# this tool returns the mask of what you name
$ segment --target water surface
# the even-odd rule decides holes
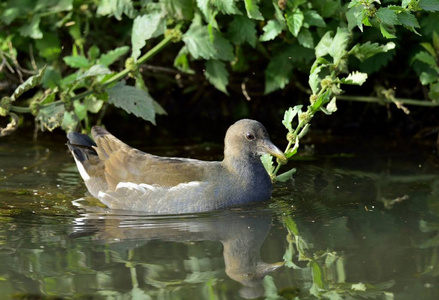
[[[438,157],[435,147],[410,147],[397,144],[369,143],[364,148],[351,140],[339,144],[317,145],[314,153],[293,164],[299,170],[291,181],[275,185],[272,201],[262,205],[205,214],[154,217],[133,213],[107,210],[92,198],[84,196],[86,191],[63,140],[33,142],[17,135],[0,140],[0,299],[68,299],[75,298],[98,299],[240,299],[244,298],[291,299],[436,299],[439,292],[439,186]]]

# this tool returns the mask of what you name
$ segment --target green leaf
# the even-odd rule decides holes
[[[420,26],[415,16],[409,13],[404,11],[404,12],[399,13],[397,16],[399,22],[404,25],[408,27],[415,28],[420,28]]]
[[[207,22],[210,22],[211,15],[212,13],[209,3],[211,1],[207,0],[196,0],[197,5],[199,9],[202,13],[204,17]]]
[[[396,38],[396,36],[388,32],[382,23],[380,23],[380,29],[383,36],[384,37],[389,39],[392,38]]]
[[[225,14],[229,14],[236,15],[236,14],[240,15],[241,13],[237,7],[236,5],[236,1],[234,0],[224,0],[220,1],[215,1],[213,2],[215,6],[219,9],[219,11]]]
[[[292,177],[296,172],[297,171],[296,168],[295,168],[290,169],[290,170],[283,173],[277,176],[276,177],[277,181],[284,182],[291,180]]]
[[[311,33],[308,29],[304,28],[302,28],[299,33],[298,38],[297,36],[299,44],[303,46],[304,47],[313,49],[314,47],[314,41]]]
[[[101,56],[98,61],[98,63],[102,65],[107,67],[116,61],[121,57],[126,54],[129,50],[129,47],[127,46],[122,46],[109,51]]]
[[[145,46],[147,40],[158,36],[164,34],[165,25],[164,18],[160,12],[155,12],[147,15],[139,16],[134,20],[131,39],[132,45],[132,56],[135,60],[139,57],[141,53],[141,49]]]
[[[262,15],[259,10],[258,4],[257,4],[256,0],[244,0],[246,10],[249,18],[258,20],[262,20],[264,19]]]
[[[174,61],[174,66],[179,69],[179,70],[188,74],[195,74],[195,72],[194,70],[190,68],[188,57],[188,53],[189,54],[186,46],[183,46],[180,50],[176,57]]]
[[[333,41],[332,34],[332,33],[333,32],[329,31],[324,34],[324,35],[320,40],[318,44],[317,44],[315,48],[315,52],[316,58],[322,57],[328,54],[329,52],[329,48],[330,48]]]
[[[61,52],[61,43],[58,37],[55,33],[49,32],[45,32],[44,37],[45,38],[35,40],[35,44],[40,56],[45,58],[51,61],[56,61],[59,56]]]
[[[308,25],[308,26],[325,27],[326,27],[326,23],[325,22],[318,12],[314,10],[308,10],[304,12],[304,23]]]
[[[293,128],[292,127],[292,123],[295,117],[300,113],[303,106],[304,105],[297,105],[293,107],[291,107],[285,111],[283,121],[282,119],[282,123],[285,127],[290,133],[294,132]]]
[[[90,61],[94,61],[99,57],[100,53],[100,49],[95,45],[91,46],[87,52],[88,57]]]
[[[206,62],[206,66],[205,75],[208,80],[212,84],[219,90],[225,93],[226,94],[228,94],[226,87],[228,84],[228,80],[229,74],[223,62],[216,60],[210,60]]]
[[[114,16],[118,20],[122,20],[122,15],[124,14],[130,18],[134,18],[136,13],[133,6],[133,2],[130,0],[100,0],[98,5],[97,12],[98,15],[107,16]]]
[[[437,58],[437,56],[435,48],[429,43],[420,43],[421,46],[426,50],[427,50],[427,52],[435,58]]]
[[[35,119],[42,129],[44,128],[50,131],[60,126],[64,116],[65,110],[64,105],[61,103],[53,103],[51,104],[43,107],[39,110],[37,115]]]
[[[85,98],[84,103],[85,106],[87,110],[88,111],[92,113],[98,113],[102,107],[104,102],[104,101],[93,96]]]
[[[426,85],[427,85],[439,80],[439,77],[437,73],[435,72],[422,72],[419,77],[421,84]]]
[[[419,7],[426,11],[432,12],[439,11],[439,1],[437,0],[420,0],[418,3]]]
[[[90,64],[90,63],[86,57],[81,55],[76,55],[78,56],[67,56],[63,58],[64,62],[71,67],[76,68],[87,68]]]
[[[45,89],[49,88],[54,89],[60,86],[61,84],[61,80],[62,78],[60,72],[51,66],[48,66],[46,70],[41,81],[41,83]]]
[[[398,24],[398,19],[396,14],[394,11],[387,7],[381,7],[377,10],[376,15],[376,17],[384,24],[392,26]]]
[[[355,72],[350,73],[347,77],[340,80],[341,83],[345,84],[356,85],[360,85],[360,86],[366,81],[368,76],[367,73],[362,73],[357,71],[353,71]]]
[[[159,4],[163,5],[163,10],[167,15],[172,17],[172,19],[177,20],[184,20],[188,21],[193,19],[194,15],[194,10],[193,1],[191,0],[161,0]]]
[[[80,100],[74,100],[73,103],[74,111],[79,121],[81,121],[85,119],[87,115],[87,110],[86,106],[79,101]]]
[[[106,67],[102,65],[95,65],[93,66],[82,74],[77,77],[76,79],[79,80],[87,77],[100,76],[98,75],[112,74],[112,72]]]
[[[232,61],[234,58],[233,48],[229,41],[222,37],[220,33],[216,29],[212,29],[213,43],[209,36],[209,32],[206,26],[195,25],[190,28],[183,36],[183,41],[184,41],[189,52],[195,59],[201,58],[207,60],[211,59],[220,60]]]
[[[265,71],[265,89],[264,93],[267,94],[279,89],[283,89],[289,82],[291,74],[293,67],[287,56],[282,53],[282,54],[272,57],[266,70]]]
[[[356,44],[349,52],[350,55],[353,55],[362,62],[371,57],[379,53],[384,53],[395,48],[395,43],[391,42],[389,42],[385,45],[380,45],[377,43],[372,43],[369,41],[363,44]]]
[[[322,66],[316,66],[310,74],[309,77],[308,83],[314,95],[318,93],[320,85],[321,79],[319,76],[320,71],[322,70]]]
[[[304,14],[298,9],[297,9],[291,13],[288,12],[286,15],[287,27],[288,25],[289,30],[293,35],[293,36],[297,37],[300,30],[303,24],[304,18]]]
[[[419,52],[418,52],[413,59],[414,60],[418,60],[429,65],[430,66],[436,66],[436,59],[427,52],[423,51]]]
[[[338,61],[345,55],[345,51],[348,45],[349,39],[349,32],[347,28],[344,28],[338,27],[336,33],[328,50],[329,55],[333,57],[334,59],[334,64],[338,64]]]
[[[229,24],[228,30],[229,40],[234,43],[239,45],[245,42],[249,43],[253,48],[256,46],[257,36],[257,32],[255,26],[257,25],[253,21],[246,17],[237,15],[239,16],[234,16],[233,21]]]
[[[155,113],[153,103],[153,99],[146,91],[138,89],[132,86],[125,85],[125,82],[120,82],[107,90],[109,97],[109,102],[117,107],[124,109],[126,112],[131,113],[148,121],[149,121],[155,125]]]
[[[11,101],[15,101],[20,95],[34,87],[40,83],[45,73],[46,67],[45,65],[44,67],[39,70],[38,73],[30,77],[24,82],[17,87],[11,96]]]
[[[274,19],[275,20],[269,20],[265,26],[261,29],[265,32],[260,36],[260,41],[264,41],[263,42],[267,41],[272,40],[279,35],[282,31],[282,25],[279,21]]]
[[[329,112],[326,114],[331,114],[337,111],[336,101],[336,97],[333,97],[329,103],[328,103],[326,107],[326,111]]]
[[[273,157],[269,154],[265,154],[261,156],[261,159],[262,163],[268,174],[272,175],[275,169],[273,165]]]
[[[62,129],[67,132],[72,132],[76,130],[77,126],[79,121],[77,117],[73,111],[65,111],[62,119],[61,123],[57,125],[52,129],[48,129],[51,131],[52,130],[56,127],[61,126]]]
[[[20,27],[18,31],[22,36],[26,37],[30,37],[34,39],[39,39],[43,38],[43,34],[40,29],[39,26],[41,19],[40,15],[35,14],[32,18],[31,22],[24,25]]]

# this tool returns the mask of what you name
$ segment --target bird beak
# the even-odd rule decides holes
[[[286,162],[287,160],[287,159],[282,151],[273,144],[270,140],[265,140],[262,147],[262,152],[267,153],[281,160]]]

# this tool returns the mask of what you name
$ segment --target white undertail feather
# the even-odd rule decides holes
[[[75,155],[73,155],[75,161],[79,172],[84,181],[91,179],[90,178],[90,177],[86,171],[82,163],[76,159]]]

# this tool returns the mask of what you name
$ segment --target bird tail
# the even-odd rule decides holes
[[[83,162],[89,160],[91,156],[97,156],[97,151],[92,147],[96,147],[96,143],[87,135],[75,132],[67,133],[68,140],[67,145],[72,154],[78,162]]]

